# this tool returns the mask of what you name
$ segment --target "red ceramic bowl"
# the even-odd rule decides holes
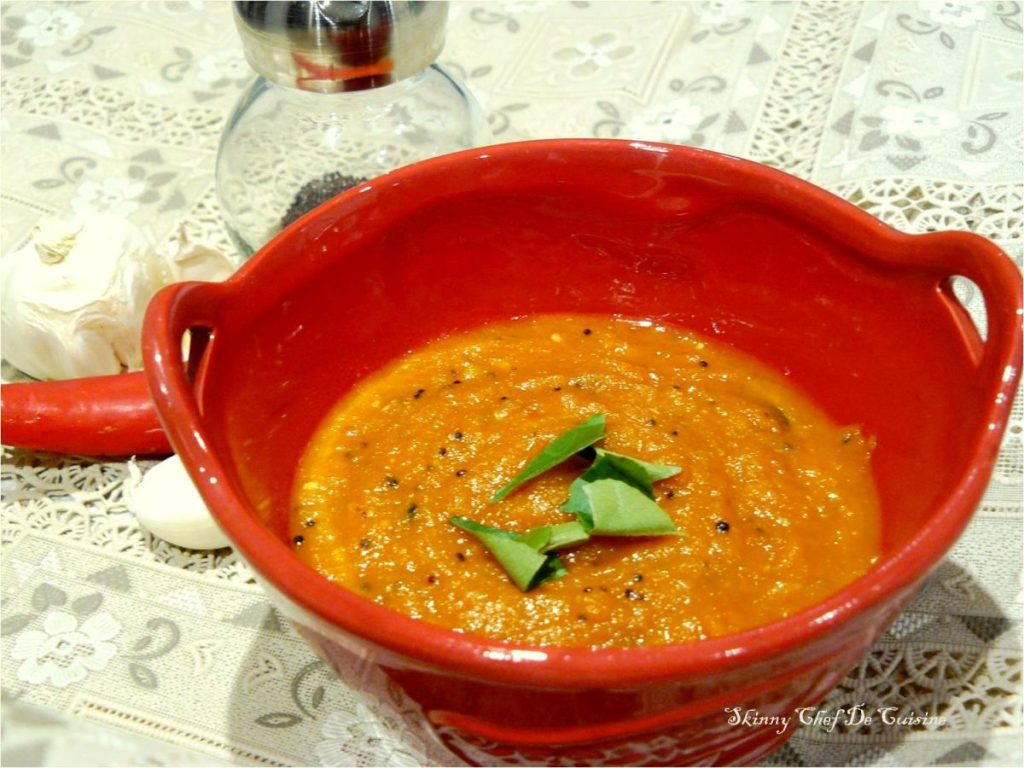
[[[735,706],[777,716],[820,701],[910,600],[921,581],[957,538],[983,493],[1003,432],[1021,361],[1020,273],[997,247],[969,233],[903,235],[817,187],[754,163],[683,147],[611,141],[563,140],[497,146],[424,161],[346,192],[287,228],[227,283],[176,285],[159,294],[147,313],[145,355],[150,386],[168,434],[216,518],[281,609],[345,680],[387,701],[399,696],[418,727],[433,732],[457,755],[474,763],[751,763],[785,740],[775,727],[732,727],[724,710]],[[284,542],[294,468],[314,427],[332,404],[365,374],[443,334],[518,314],[577,311],[644,316],[705,333],[763,359],[803,387],[838,423],[857,423],[877,439],[873,468],[884,512],[884,557],[869,573],[825,602],[787,619],[739,634],[675,646],[604,650],[525,647],[459,634],[399,615],[336,586],[298,561]],[[985,297],[988,339],[983,340],[949,288],[954,274],[972,279]],[[180,365],[181,337],[192,332],[190,364]]]

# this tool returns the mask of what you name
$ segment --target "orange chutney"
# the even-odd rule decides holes
[[[870,443],[857,428],[836,426],[785,378],[744,354],[696,335],[646,322],[587,315],[534,317],[486,326],[428,344],[365,379],[336,405],[317,430],[298,467],[290,532],[298,557],[331,579],[396,611],[456,630],[514,642],[543,645],[613,647],[674,643],[730,633],[782,618],[822,600],[865,572],[880,553],[880,514],[870,470]],[[586,463],[573,458],[520,488],[499,504],[489,498],[556,436],[596,413],[607,413],[607,438],[599,445],[646,461],[681,466],[682,473],[654,485],[656,500],[681,531],[679,537],[596,538],[560,554],[568,574],[523,593],[476,538],[448,521],[453,514],[515,532],[574,519],[558,510]]]

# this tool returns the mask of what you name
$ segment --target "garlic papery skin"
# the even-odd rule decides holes
[[[54,264],[63,261],[74,245],[76,237],[81,230],[82,220],[68,220],[53,218],[45,218],[38,221],[33,228],[32,243],[40,260],[48,264]]]
[[[169,281],[169,273],[141,230],[126,220],[109,213],[97,213],[81,218],[49,218],[36,225],[30,245],[0,260],[0,331],[3,337],[3,358],[26,374],[41,379],[59,379],[119,373],[141,367],[141,328],[146,306],[154,294]]]
[[[173,282],[186,281],[221,281],[227,279],[234,272],[238,265],[228,256],[210,247],[193,242],[188,238],[184,226],[178,228],[177,235],[163,251],[164,262]]]
[[[126,506],[135,514],[141,525],[154,535],[170,543],[183,548],[200,550],[217,549],[230,546],[230,542],[214,520],[178,457],[173,456],[155,465],[143,475],[135,461],[128,462],[129,476],[124,485]]]

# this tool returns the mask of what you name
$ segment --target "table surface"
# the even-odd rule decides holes
[[[964,229],[990,237],[1020,263],[1022,251],[1022,12],[1020,3],[903,3],[455,2],[442,61],[465,82],[481,103],[496,141],[569,136],[627,137],[698,145],[761,161],[821,184],[901,230]],[[6,452],[3,469],[2,677],[4,705],[3,760],[10,765],[256,764],[415,765],[438,759],[435,753],[335,679],[265,600],[244,564],[228,550],[205,553],[177,549],[141,530],[122,498],[126,464]],[[226,116],[252,73],[243,59],[226,2],[52,3],[4,2],[2,9],[2,192],[0,230],[4,254],[24,244],[40,215],[109,210],[132,219],[159,243],[183,224],[195,240],[229,250],[212,186],[216,147]],[[1018,398],[988,492],[973,522],[918,598],[819,709],[825,715],[860,704],[872,722],[804,725],[768,764],[1021,765],[1022,414]],[[91,667],[57,669],[46,648],[68,631],[94,645]],[[957,291],[983,328],[981,301],[970,283]],[[878,713],[889,706],[892,713],[933,717],[924,723],[887,724]]]

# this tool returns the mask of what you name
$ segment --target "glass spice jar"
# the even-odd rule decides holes
[[[309,2],[233,2],[234,14],[247,59],[259,74],[242,95],[226,125],[217,157],[216,191],[229,233],[247,257],[294,220],[339,192],[411,162],[487,143],[491,136],[473,95],[435,60],[443,46],[447,2],[344,2],[316,0]]]

